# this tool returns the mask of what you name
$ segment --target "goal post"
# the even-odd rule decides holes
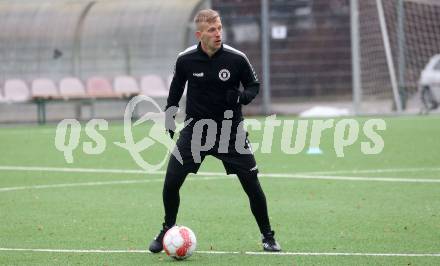
[[[376,112],[377,107],[380,112],[399,112],[405,109],[408,96],[416,95],[421,72],[432,56],[440,53],[440,1],[436,0],[350,0],[351,8],[352,61],[353,89],[353,108],[357,114]]]

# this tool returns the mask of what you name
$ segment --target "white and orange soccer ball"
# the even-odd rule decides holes
[[[164,250],[167,255],[177,260],[182,260],[191,256],[193,252],[196,248],[197,241],[194,232],[190,228],[183,226],[174,226],[165,233],[163,240],[163,244]]]

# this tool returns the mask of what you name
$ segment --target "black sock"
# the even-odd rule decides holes
[[[185,179],[186,175],[177,175],[167,172],[165,179],[163,190],[163,200],[165,211],[165,216],[164,218],[166,226],[171,227],[175,225],[178,211],[180,202],[180,198],[179,191]]]
[[[261,233],[264,235],[271,231],[271,228],[268,216],[268,212],[267,207],[266,198],[260,184],[256,173],[252,172],[244,174],[237,174],[241,184],[243,188],[248,196],[250,204],[251,210],[255,218]]]

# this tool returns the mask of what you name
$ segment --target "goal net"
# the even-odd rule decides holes
[[[407,108],[408,98],[414,98],[418,93],[418,83],[421,72],[431,58],[436,54],[440,54],[440,0],[352,0],[357,2],[358,21],[357,25],[358,43],[358,54],[353,54],[354,58],[353,64],[359,64],[359,79],[358,100],[355,106],[359,113],[367,113],[376,108],[383,112],[394,111]]]

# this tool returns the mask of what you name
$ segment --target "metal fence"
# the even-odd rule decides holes
[[[289,97],[311,98],[315,96],[336,96],[351,95],[351,73],[350,12],[348,0],[274,0],[269,2],[270,65],[270,77],[271,93],[274,99]],[[246,52],[260,76],[262,71],[261,60],[261,0],[250,0],[246,1],[234,0],[213,0],[211,5],[221,13],[226,33],[226,42]]]

